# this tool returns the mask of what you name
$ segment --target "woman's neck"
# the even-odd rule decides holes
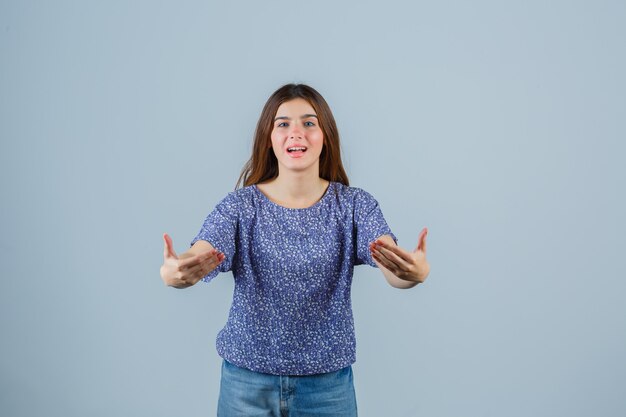
[[[280,204],[291,206],[310,206],[320,199],[324,194],[329,183],[328,181],[316,175],[293,173],[286,174],[280,174],[275,178],[261,185],[260,189],[272,200]]]

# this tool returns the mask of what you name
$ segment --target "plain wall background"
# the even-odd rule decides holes
[[[626,4],[619,1],[457,1],[429,2],[392,0],[383,2],[49,1],[0,1],[1,270],[0,305],[0,416],[206,416],[215,414],[221,360],[214,349],[215,336],[225,323],[233,289],[231,273],[183,291],[165,287],[159,276],[163,247],[161,233],[169,232],[179,253],[187,249],[209,211],[232,189],[251,148],[253,130],[266,98],[285,82],[305,82],[326,97],[337,119],[350,183],[374,194],[403,249],[413,250],[421,227],[429,226],[428,257],[433,269],[425,284],[406,291],[390,288],[379,271],[364,265],[355,269],[353,300],[357,332],[355,379],[360,416],[614,416],[626,414],[626,288],[623,265],[625,223]]]

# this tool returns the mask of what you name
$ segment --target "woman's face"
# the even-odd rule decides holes
[[[297,98],[280,104],[276,114],[271,135],[271,144],[279,165],[279,172],[286,170],[300,171],[311,170],[317,170],[319,176],[319,158],[323,147],[324,137],[318,122],[317,115],[311,105],[305,99]]]

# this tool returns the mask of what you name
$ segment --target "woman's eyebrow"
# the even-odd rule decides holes
[[[314,114],[305,114],[300,117],[302,119],[313,117],[317,118],[318,117]],[[278,116],[280,117],[276,117],[274,121],[276,121],[280,119],[291,120],[291,118],[286,116]]]

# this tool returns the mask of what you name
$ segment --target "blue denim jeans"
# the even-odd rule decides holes
[[[281,376],[255,372],[237,366],[223,359],[220,391],[217,415],[221,417],[316,417],[324,416],[333,417],[357,417],[357,409],[352,370],[351,366],[330,373],[301,376]]]

